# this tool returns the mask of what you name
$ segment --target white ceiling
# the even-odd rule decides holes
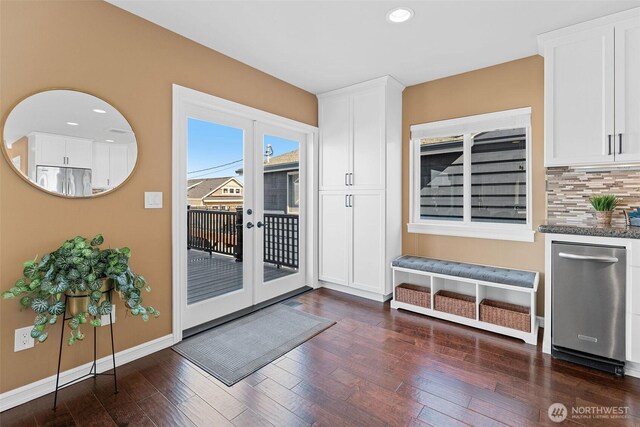
[[[113,4],[159,25],[310,92],[319,93],[389,74],[407,86],[537,54],[536,36],[541,33],[635,7],[640,6],[640,0],[395,0],[298,0],[106,0]],[[395,6],[408,6],[415,11],[415,18],[405,24],[392,24],[385,21],[386,12]]]

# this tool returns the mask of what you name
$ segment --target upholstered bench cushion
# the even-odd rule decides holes
[[[403,256],[394,260],[391,265],[398,267],[472,279],[527,288],[534,288],[537,275],[533,272],[501,268],[456,262],[413,256]]]

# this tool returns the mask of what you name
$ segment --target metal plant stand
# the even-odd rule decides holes
[[[59,385],[62,352],[65,328],[64,323],[73,318],[73,316],[69,317],[67,314],[67,303],[69,298],[85,298],[88,296],[70,296],[65,294],[65,312],[62,324],[61,330],[59,354],[56,378],[56,386],[54,396],[53,410],[55,411],[57,406],[58,391],[67,386],[80,381],[88,377],[96,378],[99,375],[113,376],[115,393],[118,393],[116,369],[114,341],[113,334],[113,319],[112,312],[109,313],[110,324],[109,322],[113,367],[113,373],[97,373],[97,334],[96,327],[93,327],[93,363],[89,373],[73,380],[63,384]],[[112,288],[104,292],[109,303],[112,303]]]

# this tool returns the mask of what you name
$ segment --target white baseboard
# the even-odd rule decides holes
[[[366,291],[361,290],[354,288],[349,287],[335,284],[327,282],[319,281],[320,286],[323,287],[352,295],[376,301],[380,302],[384,302],[392,298],[392,294],[390,293],[385,295]]]
[[[55,391],[56,376],[54,375],[21,387],[0,394],[0,412],[4,411]],[[120,366],[168,347],[174,345],[173,335],[170,334],[137,346],[119,352],[115,355],[116,361],[116,366]],[[85,364],[60,373],[60,383],[63,384],[81,377],[89,372],[93,362],[89,362]],[[112,369],[112,357],[110,355],[97,360],[97,372],[103,372]]]
[[[625,364],[625,375],[632,376],[630,377],[640,378],[640,363],[636,363],[628,361]]]

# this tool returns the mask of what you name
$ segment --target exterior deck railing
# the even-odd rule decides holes
[[[235,211],[225,211],[213,210],[196,207],[187,207],[187,249],[196,249],[212,253],[217,253],[234,256],[237,261],[242,261],[243,221],[241,207]],[[264,254],[263,261],[280,267],[284,266],[298,269],[299,263],[299,216],[287,214],[264,214]]]

